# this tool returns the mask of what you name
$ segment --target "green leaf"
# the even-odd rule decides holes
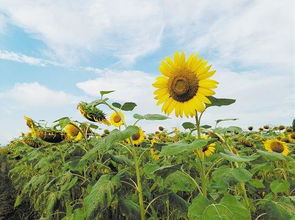
[[[103,96],[103,95],[111,93],[115,91],[116,90],[112,90],[108,91],[100,91],[101,96]]]
[[[120,200],[118,206],[119,204],[120,210],[120,212],[128,219],[140,219],[139,207],[140,206],[131,200],[124,199],[126,200]]]
[[[288,192],[289,190],[290,185],[288,181],[284,180],[274,180],[270,185],[271,191],[276,194],[277,193]]]
[[[217,124],[224,121],[234,121],[239,119],[237,118],[230,118],[228,119],[220,119],[216,120],[216,124]]]
[[[110,175],[102,175],[100,178],[92,188],[88,195],[84,198],[83,205],[85,212],[86,217],[89,219],[93,219],[106,208],[109,207],[112,201],[116,195],[115,190],[119,188],[120,184],[119,178],[113,177]]]
[[[19,194],[19,196],[18,194],[15,200],[14,207],[15,208],[17,207],[22,203],[23,199],[22,195]]]
[[[167,177],[164,182],[167,188],[171,190],[176,193],[180,191],[184,191],[188,192],[193,191],[196,187],[196,185],[193,180],[182,172],[181,171],[177,171],[167,176]]]
[[[119,109],[123,106],[119,103],[116,102],[112,103],[112,107],[113,106],[117,108]]]
[[[275,152],[270,152],[259,150],[257,150],[257,154],[258,153],[263,156],[266,160],[270,160],[274,161],[279,160],[286,160],[286,157],[283,155],[279,153]]]
[[[167,145],[162,147],[161,155],[166,156],[176,155],[185,152],[191,152],[202,147],[207,145],[210,139],[206,140],[200,139],[198,140],[196,140],[191,143],[187,143],[183,141],[178,142]]]
[[[250,180],[251,180],[252,176],[252,174],[250,172],[243,168],[235,168],[234,170],[233,168],[232,174],[235,179],[240,182],[246,182]]]
[[[164,115],[158,114],[146,114],[143,116],[145,120],[165,120],[170,118]]]
[[[202,195],[198,195],[197,197],[193,199],[192,204],[189,206],[188,211],[188,216],[190,220],[197,220],[202,219],[203,214],[204,210],[212,203],[209,200]]]
[[[140,119],[140,120],[144,119],[144,116],[143,116],[139,114],[135,114],[132,116],[136,119]]]
[[[258,158],[260,156],[255,154],[254,154],[250,156],[239,156],[232,153],[228,151],[225,152],[227,153],[223,153],[221,152],[220,154],[223,158],[232,162],[249,162],[254,160]]]
[[[249,181],[250,185],[251,185],[256,188],[259,189],[265,188],[264,183],[263,185],[263,180],[255,179],[253,179]]]
[[[65,184],[61,186],[61,191],[64,192],[65,192],[69,190],[77,183],[78,179],[78,177],[74,177],[70,182],[66,182]]]
[[[128,165],[129,166],[133,166],[134,162],[130,160],[127,156],[123,155],[113,155],[111,154],[110,156],[112,160],[116,162],[116,163]]]
[[[250,220],[251,218],[250,211],[239,202],[234,196],[230,195],[226,195],[222,198],[221,202],[217,204],[211,203],[208,199],[201,195],[198,195],[193,201],[189,209],[188,215],[190,220],[199,219],[214,220],[218,219],[219,220],[229,220],[233,219],[246,220]]]
[[[211,102],[211,104],[206,104],[207,109],[208,107],[217,106],[225,106],[230,105],[234,103],[235,103],[236,100],[234,99],[218,98],[216,98],[212,96],[208,97],[208,98]]]
[[[294,205],[290,202],[291,203],[272,201],[267,201],[263,207],[264,211],[268,214],[266,216],[268,220],[291,220],[293,215],[294,216],[295,216]]]
[[[139,128],[136,126],[128,126],[125,130],[121,131],[120,131],[116,129],[111,132],[105,139],[106,149],[115,143],[122,141],[130,137],[134,134],[137,134],[139,132]]]
[[[212,127],[213,126],[207,125],[202,125],[201,128],[208,129]]]
[[[194,129],[196,127],[195,124],[194,124],[190,122],[184,122],[182,125],[184,129]]]
[[[187,212],[188,212],[188,202],[187,202],[181,197],[175,193],[170,193],[169,195],[169,199],[171,207],[176,209],[180,211],[183,214],[182,217],[185,217]]]
[[[182,165],[180,164],[176,164],[178,165],[173,165],[163,166],[153,171],[153,173],[155,173],[157,175],[163,177],[161,178],[165,178],[170,174],[178,170],[179,170]]]
[[[135,103],[131,102],[126,102],[126,104],[125,102],[121,108],[121,110],[126,111],[132,111],[137,105]]]

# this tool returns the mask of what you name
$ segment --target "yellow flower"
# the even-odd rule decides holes
[[[163,104],[162,111],[168,115],[175,110],[176,117],[181,117],[184,115],[187,117],[192,117],[196,115],[196,111],[201,112],[205,110],[205,104],[210,104],[211,102],[207,97],[216,94],[212,89],[217,88],[218,82],[207,78],[215,74],[216,71],[210,71],[211,65],[207,65],[208,62],[194,54],[190,55],[186,61],[184,53],[175,52],[173,61],[170,57],[166,57],[166,61],[161,61],[160,72],[164,75],[157,78],[153,86],[157,88],[154,93],[157,101],[157,105]]]
[[[130,139],[131,139],[132,143],[132,144],[137,145],[138,145],[144,141],[145,139],[144,133],[142,129],[140,128],[139,127],[139,132],[135,134],[132,135]],[[130,142],[129,140],[128,138],[128,142]]]
[[[295,143],[295,133],[292,133],[288,135],[289,140],[291,143]]]
[[[124,122],[124,114],[121,112],[115,112],[110,116],[110,120],[109,118],[110,123],[116,127],[117,127],[121,126]]]
[[[289,154],[289,150],[287,144],[283,142],[276,139],[271,139],[273,140],[267,140],[264,142],[264,146],[267,151],[271,152],[275,152],[280,153],[285,156]]]
[[[210,143],[212,144],[209,144],[205,146],[202,147],[202,149],[198,149],[194,151],[200,158],[201,159],[203,160],[205,157],[209,157],[210,156],[214,153],[216,149],[215,148],[216,144],[214,143]],[[205,139],[209,139],[209,137],[207,136],[205,136],[201,138]]]
[[[69,124],[64,127],[65,134],[66,132],[67,137],[71,138],[71,139],[77,136],[79,132],[79,130],[77,126],[71,123]]]
[[[151,141],[150,150],[151,156],[156,160],[158,160],[160,158],[160,154],[156,154],[154,147],[154,144],[159,142],[155,139],[152,139]]]

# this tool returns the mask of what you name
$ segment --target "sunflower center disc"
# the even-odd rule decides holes
[[[180,72],[179,74],[175,76],[170,78],[169,85],[169,93],[171,97],[175,100],[179,102],[185,102],[191,99],[196,95],[198,88],[198,81],[195,75],[191,73],[184,72]]]
[[[282,153],[284,149],[284,148],[281,143],[277,142],[273,142],[275,143],[272,143],[271,147],[272,151],[279,153]]]
[[[209,147],[208,146],[204,146],[202,150],[202,152],[203,152],[207,151]]]
[[[186,93],[187,93],[187,92],[189,88],[189,84],[187,79],[183,77],[180,77],[176,78],[173,82],[173,86],[172,84],[173,90],[177,95],[182,95]]]
[[[138,132],[137,134],[133,134],[132,136],[132,140],[136,141],[137,140],[140,138],[140,134]]]
[[[113,119],[115,123],[119,123],[121,121],[121,117],[118,115],[114,116],[114,119]]]

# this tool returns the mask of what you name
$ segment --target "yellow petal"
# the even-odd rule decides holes
[[[167,87],[168,82],[168,78],[161,76],[156,78],[156,82],[152,84],[154,87],[158,88],[162,88]]]
[[[211,96],[215,94],[215,92],[210,89],[205,88],[201,87],[199,89],[198,87],[198,92],[199,92],[205,96]]]
[[[215,69],[214,71],[206,72],[197,76],[198,79],[201,80],[205,79],[210,77],[216,73]]]
[[[203,80],[199,81],[199,86],[205,88],[217,88],[218,82],[214,80],[206,79],[207,80]]]
[[[167,62],[161,61],[161,63],[159,67],[159,71],[164,75],[169,77],[171,74],[171,70],[170,66],[166,63]]]

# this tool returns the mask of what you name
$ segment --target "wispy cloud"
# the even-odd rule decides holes
[[[39,58],[37,58],[14,52],[5,50],[0,50],[0,59],[12,61],[29,64],[32,65],[43,66],[52,65],[56,66],[60,66],[62,65],[56,62],[43,59]]]

